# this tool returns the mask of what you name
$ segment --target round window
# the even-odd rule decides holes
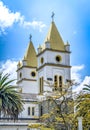
[[[36,76],[36,74],[33,70],[33,72],[31,72],[31,76],[34,77]]]
[[[56,61],[59,62],[61,61],[61,56],[57,55],[59,56],[56,56]]]
[[[43,64],[44,60],[43,56],[41,59],[41,63]]]

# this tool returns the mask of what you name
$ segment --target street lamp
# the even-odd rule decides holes
[[[82,117],[77,117],[78,121],[78,130],[83,130],[82,125]]]

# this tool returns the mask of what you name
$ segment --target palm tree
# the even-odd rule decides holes
[[[90,92],[90,83],[89,85],[85,84],[83,85],[86,86],[82,89],[88,92]]]
[[[21,97],[17,90],[18,89],[10,84],[15,80],[9,80],[9,76],[11,75],[7,74],[3,75],[3,73],[0,73],[0,113],[1,111],[3,115],[7,117],[8,116],[14,119],[17,119],[15,118],[19,116],[18,115],[23,109],[23,103],[21,99]]]

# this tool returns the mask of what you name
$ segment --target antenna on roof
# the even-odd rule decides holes
[[[51,16],[52,20],[52,23],[54,21],[54,17],[55,13],[53,11]]]

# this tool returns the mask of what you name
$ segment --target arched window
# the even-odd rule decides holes
[[[57,90],[58,84],[58,76],[56,74],[54,77],[54,84],[55,90]]]
[[[54,90],[57,90],[62,91],[62,76],[55,75],[54,78]]]
[[[59,88],[61,92],[62,90],[62,76],[59,76]]]
[[[28,115],[30,115],[30,107],[28,107]]]
[[[19,75],[20,77],[21,78],[22,78],[22,74],[21,71]]]
[[[40,93],[43,93],[43,82],[44,78],[42,76],[39,80],[40,84]]]
[[[42,58],[41,56],[41,64],[43,64],[44,60],[43,56]]]
[[[32,108],[32,116],[34,116],[35,112],[35,108],[33,106]]]
[[[43,106],[41,104],[41,117],[43,114]]]

